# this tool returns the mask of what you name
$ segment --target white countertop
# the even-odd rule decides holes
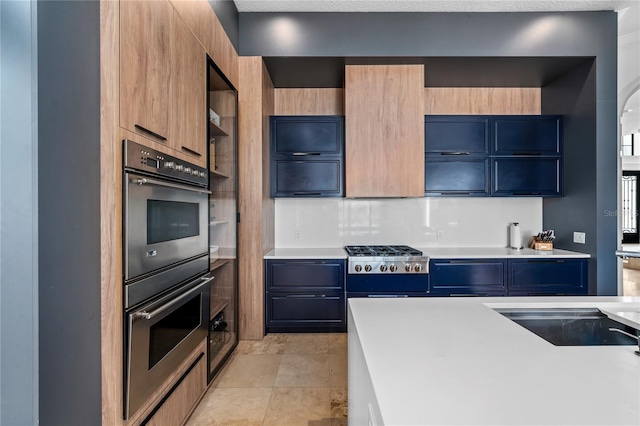
[[[264,259],[346,259],[347,255],[344,249],[342,247],[338,248],[275,248],[268,252],[264,257]]]
[[[349,352],[352,352],[352,338],[357,337],[362,349],[381,417],[385,425],[513,425],[530,424],[543,425],[590,424],[595,425],[640,424],[640,357],[634,354],[635,346],[599,346],[583,347],[555,346],[496,312],[491,308],[541,307],[597,307],[618,312],[634,312],[640,308],[640,297],[547,297],[543,298],[457,298],[349,299]],[[349,396],[351,405],[353,382],[349,377]]]
[[[542,251],[526,248],[519,250],[498,247],[476,248],[457,248],[415,247],[425,255],[433,259],[456,258],[460,259],[469,258],[550,258],[554,257],[575,258],[590,258],[589,254],[557,249],[549,251]],[[347,258],[347,254],[341,246],[337,248],[276,248],[267,253],[264,257],[266,259],[329,259],[327,258],[340,259]]]

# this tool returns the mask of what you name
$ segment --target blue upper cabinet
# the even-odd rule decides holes
[[[554,115],[448,116],[425,116],[425,196],[526,196],[555,197],[563,195],[562,144],[562,117]]]
[[[344,193],[344,116],[271,116],[270,121],[270,185],[272,197],[341,197]]]
[[[342,156],[344,146],[344,116],[272,116],[270,120],[271,143],[272,155],[279,156],[305,157],[327,155]]]
[[[482,155],[489,155],[489,135],[490,129],[489,120],[489,116],[461,116],[436,115],[425,117],[425,154],[430,155],[453,156]]]
[[[531,156],[546,155],[560,155],[562,151],[562,116],[544,115],[537,116],[525,115],[518,116],[504,116],[494,117],[492,121],[492,155],[500,156],[505,155]]]

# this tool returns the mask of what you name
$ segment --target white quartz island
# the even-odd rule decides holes
[[[543,298],[454,298],[348,299],[349,374],[349,425],[599,425],[640,425],[640,356],[635,355],[636,346],[555,346],[496,312],[492,308],[540,308],[563,307],[597,308],[614,312],[640,312],[640,298],[618,297],[547,297]]]

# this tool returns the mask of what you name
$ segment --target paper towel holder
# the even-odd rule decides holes
[[[522,236],[520,231],[519,222],[512,222],[509,228],[509,243],[510,241],[509,247],[512,249],[519,250],[523,249],[522,242]]]

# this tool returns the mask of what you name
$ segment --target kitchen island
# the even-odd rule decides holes
[[[635,354],[637,346],[555,346],[493,310],[520,308],[598,308],[604,311],[619,312],[640,312],[640,298],[622,297],[530,297],[526,298],[419,298],[397,299],[348,299],[349,373],[349,423],[355,425],[523,425],[587,425],[640,424],[640,357]]]

